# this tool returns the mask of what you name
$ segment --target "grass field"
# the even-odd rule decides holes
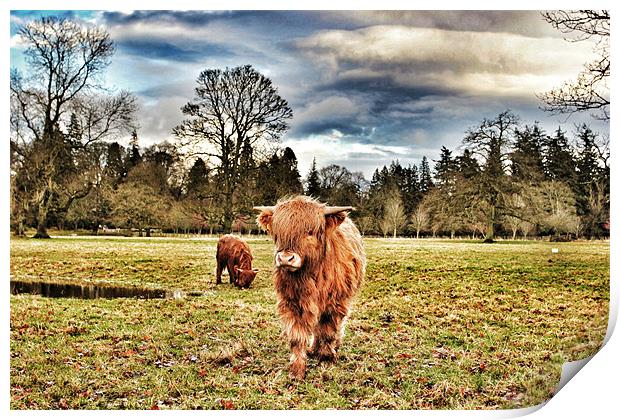
[[[216,240],[109,238],[64,238],[51,240],[15,239],[11,240],[11,274],[17,278],[38,278],[51,281],[100,281],[201,292],[181,299],[68,299],[23,295],[11,295],[10,406],[14,409],[198,409],[321,409],[330,408],[433,409],[516,408],[539,404],[553,395],[563,362],[588,357],[598,349],[606,332],[609,294],[609,242],[591,242],[552,244],[545,242],[501,242],[494,244],[436,240],[367,239],[368,273],[349,322],[337,364],[310,363],[306,380],[297,382],[287,379],[288,350],[275,309],[275,296],[271,282],[272,244],[266,237],[249,240],[260,273],[251,289],[240,291],[227,284],[216,286],[214,282]]]

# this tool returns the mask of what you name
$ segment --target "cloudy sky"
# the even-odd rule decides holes
[[[43,13],[61,15],[107,28],[117,48],[106,77],[107,85],[132,90],[140,100],[139,135],[142,146],[173,138],[170,130],[184,118],[179,108],[192,99],[196,78],[201,70],[250,64],[270,78],[293,109],[294,117],[281,144],[292,147],[299,159],[301,173],[305,175],[314,156],[319,166],[335,163],[371,176],[373,169],[396,159],[405,164],[418,164],[423,155],[436,160],[442,145],[457,151],[466,129],[507,109],[514,110],[526,124],[538,121],[550,132],[559,125],[571,133],[575,123],[588,122],[601,134],[609,133],[608,125],[592,120],[588,114],[570,117],[548,115],[539,110],[540,103],[535,95],[574,77],[592,56],[592,45],[585,42],[569,43],[536,12],[522,11],[412,11],[408,12],[196,11],[105,11],[49,12]],[[11,16],[11,67],[23,68],[22,47],[15,33],[17,26],[40,16],[42,12],[12,11]]]

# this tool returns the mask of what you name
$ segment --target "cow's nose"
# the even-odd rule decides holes
[[[283,251],[276,254],[276,267],[280,267],[288,269],[297,269],[301,267],[301,259],[297,253],[291,252],[287,252]]]

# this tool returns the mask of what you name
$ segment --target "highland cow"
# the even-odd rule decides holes
[[[222,284],[221,275],[224,268],[227,269],[231,283],[240,288],[249,288],[259,269],[252,269],[252,255],[249,247],[246,242],[236,236],[228,234],[221,237],[218,242],[216,256],[217,263],[216,280],[216,284]]]
[[[335,361],[352,300],[360,287],[365,271],[366,258],[360,233],[351,220],[346,216],[353,207],[329,207],[308,197],[298,196],[279,202],[275,207],[254,207],[261,212],[257,219],[258,224],[271,235],[275,244],[275,252],[273,277],[277,296],[277,306],[292,352],[289,374],[290,378],[301,379],[305,376],[307,356],[317,357],[321,361]]]

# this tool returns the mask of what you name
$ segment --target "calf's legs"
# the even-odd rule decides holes
[[[317,357],[321,361],[335,361],[337,357],[337,350],[340,345],[344,323],[346,319],[347,312],[343,307],[339,310],[332,308],[323,312],[319,318],[314,330],[314,342],[310,354]]]
[[[216,284],[220,284],[222,283],[221,278],[222,270],[223,272],[224,263],[217,259],[216,279]]]
[[[289,377],[293,379],[303,379],[305,375],[307,363],[307,349],[308,343],[312,334],[312,326],[316,324],[317,320],[317,315],[316,305],[312,303],[308,304],[305,308],[300,308],[296,305],[281,301],[278,306],[281,317],[284,324],[285,330],[289,343],[291,351],[291,358],[289,368]]]

